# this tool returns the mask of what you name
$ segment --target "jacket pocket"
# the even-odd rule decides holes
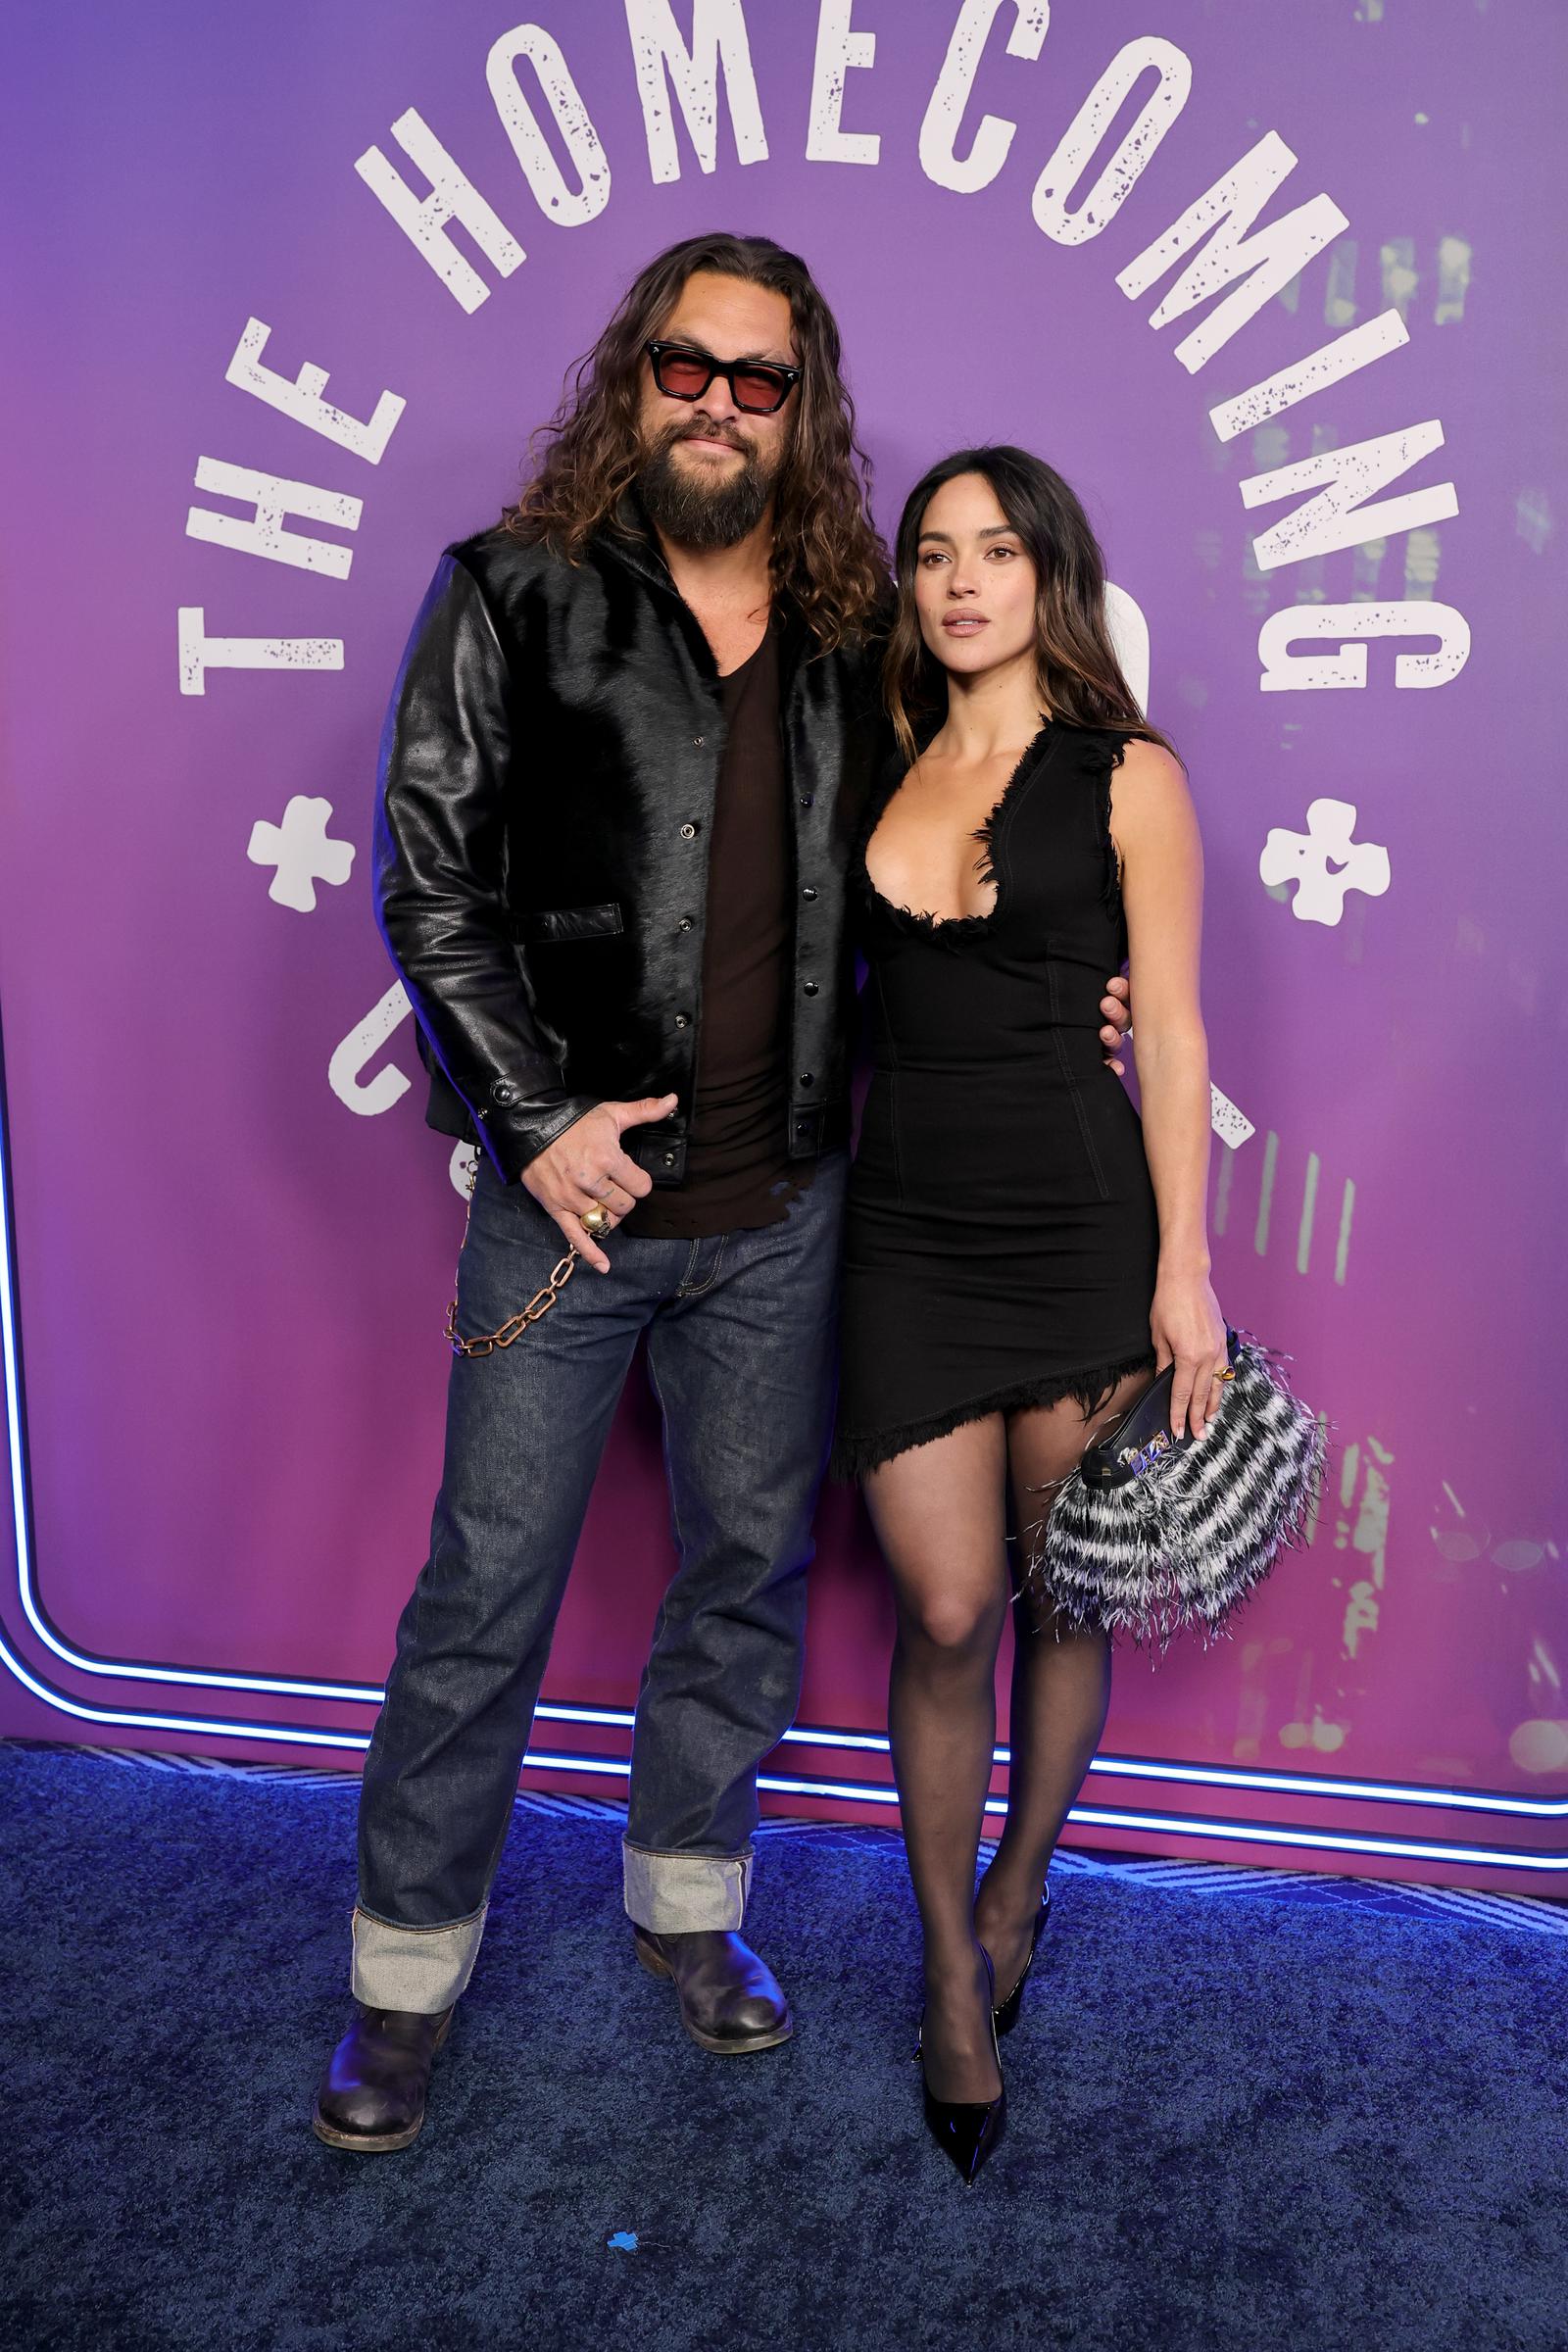
[[[519,944],[540,943],[558,943],[605,938],[621,934],[623,930],[622,911],[618,902],[604,905],[564,909],[531,911],[514,915],[512,927],[514,940]]]

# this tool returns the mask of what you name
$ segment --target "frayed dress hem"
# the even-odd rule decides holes
[[[877,1432],[838,1431],[829,1465],[830,1478],[852,1482],[902,1453],[945,1436],[966,1424],[998,1412],[1005,1413],[1072,1399],[1080,1404],[1087,1420],[1121,1380],[1137,1372],[1153,1372],[1155,1358],[1152,1347],[1113,1362],[1018,1382],[972,1398],[937,1414]]]

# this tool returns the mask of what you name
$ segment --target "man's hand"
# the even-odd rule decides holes
[[[1119,975],[1108,980],[1100,1007],[1104,1023],[1099,1033],[1106,1065],[1120,1076],[1125,1074],[1125,1064],[1118,1056],[1125,1038],[1131,1035],[1130,989],[1128,979]]]
[[[604,1102],[575,1121],[522,1169],[521,1182],[558,1224],[565,1238],[598,1272],[608,1273],[611,1262],[580,1222],[583,1213],[599,1204],[618,1223],[652,1188],[652,1180],[621,1149],[621,1136],[629,1129],[664,1118],[675,1108],[679,1098],[671,1093],[662,1098],[620,1102]]]

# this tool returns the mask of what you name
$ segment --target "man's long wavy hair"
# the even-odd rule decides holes
[[[888,555],[869,517],[871,466],[855,438],[855,410],[841,371],[841,338],[831,312],[801,258],[763,237],[711,233],[684,240],[657,256],[634,280],[594,347],[573,366],[556,416],[534,436],[535,470],[502,523],[524,544],[544,543],[575,563],[597,529],[624,527],[616,510],[644,461],[640,416],[646,342],[659,336],[691,274],[702,270],[761,286],[787,298],[803,375],[793,394],[793,436],[776,483],[772,582],[797,602],[821,653],[865,637],[888,593]]]
[[[897,608],[884,658],[884,696],[903,757],[910,764],[947,709],[947,674],[922,638],[914,598],[918,546],[927,508],[940,487],[959,476],[977,472],[989,482],[1007,521],[1017,533],[1035,566],[1038,686],[1054,716],[1083,728],[1119,729],[1171,750],[1165,736],[1147,723],[1133,696],[1113,648],[1104,613],[1105,568],[1102,553],[1080,501],[1067,483],[1048,464],[1012,445],[993,445],[956,452],[933,466],[912,488],[901,516],[896,545]]]

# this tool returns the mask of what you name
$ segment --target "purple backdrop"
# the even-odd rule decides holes
[[[1252,1132],[1215,1154],[1216,1287],[1336,1426],[1330,1488],[1308,1550],[1284,1568],[1232,1643],[1123,1670],[1085,1835],[1186,1849],[1253,1824],[1258,1859],[1295,1826],[1353,1866],[1561,1886],[1568,1757],[1560,1452],[1544,1442],[1559,1310],[1562,815],[1543,724],[1560,627],[1563,19],[1550,0],[698,0],[697,66],[720,34],[729,66],[714,118],[638,83],[636,38],[693,30],[693,0],[541,0],[573,80],[558,121],[506,7],[24,11],[10,94],[9,170],[24,202],[9,375],[5,851],[0,973],[29,1469],[31,1547],[1,1604],[0,1726],[49,1735],[353,1759],[438,1474],[442,1315],[462,1221],[368,908],[366,864],[379,714],[438,549],[493,517],[580,350],[658,247],[715,224],[797,246],[838,309],[885,529],[909,479],[947,448],[986,436],[1046,454],[1079,487],[1148,626],[1152,707],[1194,778],[1209,867],[1205,1000],[1214,1077]],[[622,1725],[667,1556],[655,1429],[639,1386],[602,1482],[546,1692],[550,1753],[625,1754]],[[879,1572],[853,1502],[828,1498],[804,1723],[874,1732],[888,1630]],[[405,176],[420,196],[414,111],[494,211],[445,281],[373,185]],[[1168,232],[1251,154],[1265,224],[1310,207],[1155,324],[1156,306],[1197,263],[1213,220]],[[1092,193],[1071,160],[1043,170],[1124,43],[1153,58],[1119,113],[1108,100],[1094,176],[1149,99],[1123,176]],[[359,420],[334,434],[225,378],[251,359]],[[876,1750],[798,1743],[776,1777],[885,1782]],[[1362,687],[1307,683],[1355,628],[1328,607],[1381,613]],[[306,485],[277,535],[225,467]],[[1222,407],[1355,328],[1336,361],[1228,416]],[[192,637],[314,641],[248,669]],[[961,114],[932,92],[975,67]]]

